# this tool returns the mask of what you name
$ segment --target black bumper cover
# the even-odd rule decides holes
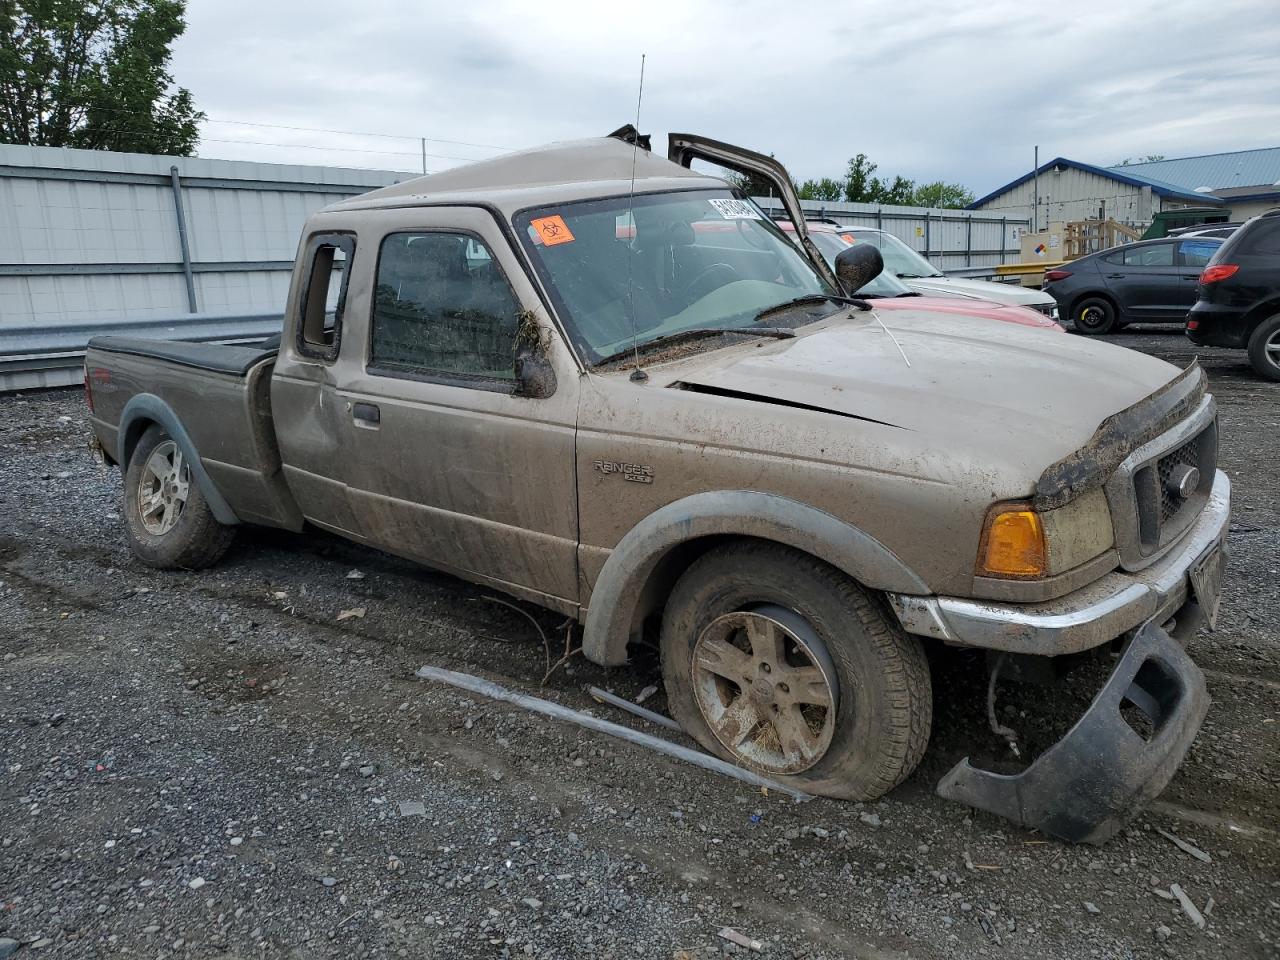
[[[945,775],[936,788],[939,795],[1000,816],[1070,842],[1102,843],[1116,833],[1124,823],[1164,789],[1181,762],[1201,726],[1210,702],[1202,673],[1176,641],[1151,622],[1136,632],[1104,687],[1071,730],[1018,775],[1005,775],[977,769],[965,758]],[[1147,741],[1122,718],[1120,707],[1127,700],[1152,720],[1153,732]]]

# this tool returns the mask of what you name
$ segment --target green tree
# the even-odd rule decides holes
[[[901,205],[912,205],[914,201],[915,184],[912,180],[896,175],[892,183],[885,180],[877,181],[873,197],[874,202]]]
[[[185,30],[185,0],[0,0],[0,142],[179,155],[191,155],[199,140],[198,125],[205,115],[196,110],[189,90],[175,87],[168,71],[172,44]]]
[[[828,201],[838,201],[844,198],[845,186],[843,182],[827,177],[818,180],[808,179],[797,187],[798,196],[805,200]]]
[[[1135,163],[1156,162],[1165,160],[1165,155],[1148,155],[1135,158],[1124,158],[1117,166],[1127,166]]]
[[[873,175],[878,166],[863,153],[859,153],[849,160],[844,183],[844,199],[849,202],[875,202],[877,198],[875,194],[880,182],[875,179]]]
[[[913,205],[940,208],[963,208],[974,201],[973,193],[960,184],[937,181],[915,187],[912,201]]]

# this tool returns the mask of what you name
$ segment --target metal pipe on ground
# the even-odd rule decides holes
[[[478,695],[510,703],[527,710],[584,727],[666,755],[752,785],[778,791],[798,801],[811,799],[810,795],[796,789],[721,760],[708,754],[568,708],[556,703],[510,690],[483,678],[431,666],[424,666],[415,671],[418,678],[445,683]]]

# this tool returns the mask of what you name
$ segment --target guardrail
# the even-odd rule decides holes
[[[183,314],[133,320],[109,319],[74,325],[6,328],[0,336],[0,393],[72,385],[81,382],[83,361],[88,341],[94,337],[106,335],[221,343],[253,342],[279,332],[282,326],[282,313],[232,314]]]

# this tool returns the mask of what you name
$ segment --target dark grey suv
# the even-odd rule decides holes
[[[1187,318],[1186,334],[1196,344],[1245,348],[1255,370],[1268,379],[1280,381],[1280,208],[1250,219],[1225,242],[1202,273],[1197,291],[1198,297]]]
[[[1060,318],[1070,318],[1077,332],[1092,336],[1107,333],[1118,325],[1147,322],[1181,322],[1196,299],[1197,285],[1201,272],[1223,241],[1209,237],[1165,238],[1127,244],[1083,257],[1046,272],[1042,289],[1054,297],[1058,304]]]

